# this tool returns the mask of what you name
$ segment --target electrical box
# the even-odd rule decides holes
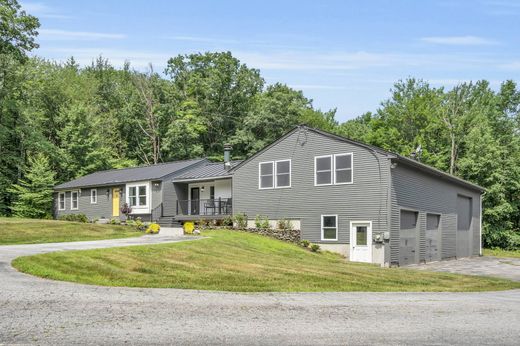
[[[390,240],[390,232],[386,231],[383,233],[383,239],[386,240]]]
[[[383,240],[383,235],[380,233],[375,233],[373,236],[373,241],[376,243],[383,243],[384,239]]]

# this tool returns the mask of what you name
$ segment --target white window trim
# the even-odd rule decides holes
[[[321,241],[338,241],[339,227],[339,218],[337,214],[322,214],[321,217]],[[335,217],[336,219],[336,235],[335,239],[331,239],[329,238],[325,239],[324,236],[324,227],[323,223],[324,217]],[[326,228],[330,228],[332,227],[328,227]]]
[[[352,152],[349,153],[333,154],[317,156],[314,157],[314,186],[320,186],[341,185],[348,185],[354,183],[354,156]],[[351,156],[351,182],[344,182],[336,183],[336,156]],[[317,184],[317,160],[320,158],[331,158],[331,183],[321,184]],[[326,172],[325,170],[321,172]]]
[[[66,210],[66,192],[59,192],[58,195],[58,210],[62,211],[65,210]],[[61,208],[61,203],[63,200],[63,208]]]
[[[260,190],[275,189],[280,189],[291,188],[292,186],[292,163],[291,159],[282,159],[280,160],[259,162],[258,169],[258,187]],[[277,163],[280,162],[289,162],[289,185],[287,186],[278,186],[277,175]],[[262,164],[269,164],[267,163],[271,163],[273,167],[272,175],[273,179],[273,185],[270,187],[262,187],[261,184],[261,168]],[[263,175],[266,176],[268,175]]]
[[[79,190],[72,190],[71,193],[71,210],[79,210]],[[77,195],[77,206],[75,209],[73,206],[73,193],[76,193]]]
[[[353,184],[354,178],[354,162],[353,153],[343,153],[341,154],[334,154],[333,157],[333,165],[334,169],[333,172],[334,180],[334,185],[342,185]],[[336,157],[340,156],[338,157],[345,156],[350,156],[351,158],[351,169],[350,167],[351,175],[351,181],[349,182],[343,182],[337,183],[336,180]],[[341,169],[344,170],[349,170],[347,169]]]
[[[97,204],[98,196],[97,189],[91,189],[90,192],[90,203],[93,204]],[[94,197],[93,192],[95,192],[95,196]],[[95,199],[92,198],[95,197]]]
[[[273,161],[262,161],[264,162],[259,162],[258,169],[258,185],[259,189],[263,190],[268,189],[273,189],[275,185],[275,162]],[[262,178],[261,172],[261,168],[262,164],[269,164],[267,163],[271,163],[273,167],[272,173],[273,181],[273,185],[270,187],[262,187],[261,182],[261,176]],[[267,176],[269,175],[265,175],[263,176]]]
[[[292,164],[291,159],[282,159],[284,160],[280,160],[274,161],[274,184],[275,188],[280,189],[287,188],[291,188],[292,184]],[[277,163],[280,162],[289,162],[289,185],[287,186],[278,186],[277,171]]]
[[[314,159],[314,185],[317,186],[326,186],[333,185],[334,179],[334,159],[333,155],[324,155],[320,156],[315,156]],[[330,158],[331,162],[330,183],[320,184],[318,184],[317,179],[317,160],[321,158]],[[322,172],[327,172],[325,171],[319,171]]]
[[[151,194],[152,192],[149,180],[142,182],[137,182],[129,184],[126,184],[126,194],[125,199],[126,203],[130,206],[130,196],[129,191],[131,187],[136,187],[136,201],[137,205],[131,206],[132,210],[131,214],[142,214],[149,213],[150,211]],[[145,186],[146,190],[146,205],[139,205],[139,186]]]

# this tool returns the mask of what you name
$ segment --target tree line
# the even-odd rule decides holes
[[[520,142],[520,91],[514,80],[504,81],[496,91],[484,80],[471,83],[462,83],[450,89],[432,87],[425,81],[412,78],[395,82],[388,99],[383,101],[377,111],[340,123],[336,120],[336,110],[321,111],[301,92],[281,83],[267,85],[259,70],[247,66],[228,52],[210,52],[176,56],[168,60],[165,71],[155,71],[151,65],[145,72],[133,69],[129,62],[119,69],[101,56],[87,66],[80,66],[72,57],[64,63],[28,56],[28,52],[37,48],[38,19],[22,11],[16,0],[0,0],[0,215],[18,215],[42,217],[50,214],[52,185],[100,170],[206,156],[220,160],[225,142],[233,144],[234,158],[245,158],[295,126],[302,123],[374,145],[407,156],[421,145],[423,162],[487,188],[484,198],[484,223],[487,243],[507,247],[520,247]]]

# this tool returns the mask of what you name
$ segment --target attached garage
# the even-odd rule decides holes
[[[418,212],[406,210],[401,210],[400,215],[400,231],[399,236],[400,240],[399,257],[399,266],[413,264],[418,262],[418,253],[417,249],[418,247],[417,234],[418,229],[417,225],[418,217]]]
[[[471,249],[472,245],[471,239],[472,207],[472,198],[461,195],[457,195],[457,221],[456,244],[456,257],[469,257],[472,253]]]

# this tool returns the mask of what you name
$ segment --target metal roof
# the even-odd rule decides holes
[[[207,179],[218,178],[231,177],[232,173],[224,168],[224,162],[209,162],[204,165],[197,166],[175,177],[172,181],[202,180]],[[242,161],[231,161],[231,168],[237,165]]]
[[[160,179],[166,176],[182,170],[201,162],[205,161],[207,159],[192,159],[190,160],[177,161],[145,166],[101,171],[89,174],[71,181],[57,185],[54,189],[64,189],[97,186],[104,186],[115,185],[128,182]]]

